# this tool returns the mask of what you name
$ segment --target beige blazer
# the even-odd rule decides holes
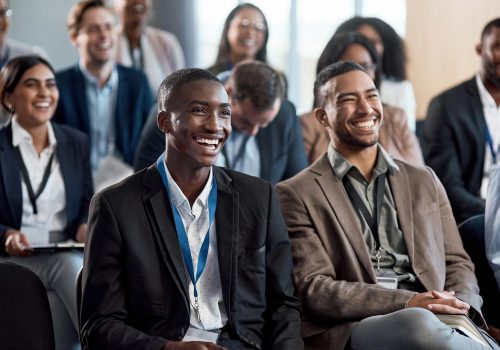
[[[404,308],[414,292],[388,289],[378,286],[367,248],[365,244],[360,226],[341,181],[335,175],[325,153],[317,162],[294,177],[278,184],[276,189],[288,227],[291,241],[296,291],[302,302],[303,311],[302,332],[307,349],[342,349],[346,345],[352,329],[359,320],[370,316],[390,313]],[[401,171],[388,177],[412,268],[414,272],[426,290],[455,290],[458,297],[479,311],[482,303],[471,261],[463,248],[444,188],[430,168],[413,166],[400,161],[395,161]]]
[[[403,160],[411,164],[418,165],[424,165],[423,155],[417,137],[411,130],[408,125],[408,121],[404,111],[402,109],[383,104],[384,119],[380,131],[379,142],[394,159]],[[327,130],[317,121],[313,113],[309,112],[300,117],[306,154],[311,164],[319,158],[327,150],[330,140]]]

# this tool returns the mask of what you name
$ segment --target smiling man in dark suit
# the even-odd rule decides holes
[[[182,69],[168,76],[160,87],[158,100],[158,126],[166,136],[168,146],[156,163],[96,195],[92,200],[83,274],[81,332],[84,349],[219,349],[213,342],[230,349],[303,349],[299,333],[299,304],[293,293],[291,254],[287,231],[271,185],[265,181],[231,170],[221,169],[213,165],[231,130],[231,106],[222,83],[213,75],[201,69]],[[190,340],[199,339],[199,342],[178,342]]]
[[[96,188],[102,188],[102,183],[123,178],[123,171],[104,171],[111,164],[121,164],[120,169],[130,169],[143,126],[154,101],[146,76],[142,72],[116,64],[115,55],[117,37],[116,30],[116,18],[111,8],[103,0],[82,0],[74,6],[68,16],[68,26],[70,39],[73,45],[78,49],[79,63],[57,73],[56,78],[60,93],[59,104],[54,116],[54,121],[72,126],[84,132],[89,136],[91,164]],[[95,174],[107,173],[104,178]]]
[[[281,77],[278,72],[264,62],[246,61],[235,66],[231,72],[226,72],[225,86],[230,98],[232,109],[232,127],[233,131],[218,159],[216,164],[251,175],[258,176],[275,184],[294,175],[307,166],[307,160],[302,139],[301,129],[294,105],[284,98],[284,85]],[[149,165],[164,149],[163,138],[156,125],[156,119],[150,116],[144,128],[134,161],[134,169],[139,170]]]
[[[482,32],[480,44],[475,49],[481,60],[481,67],[478,74],[472,78],[439,94],[431,101],[428,109],[424,132],[424,153],[425,161],[436,173],[446,189],[456,219],[459,223],[475,215],[485,213],[485,199],[490,169],[493,163],[500,162],[500,18],[496,18],[486,24]]]

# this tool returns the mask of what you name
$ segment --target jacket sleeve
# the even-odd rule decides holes
[[[460,161],[455,143],[462,141],[456,139],[449,122],[453,121],[453,116],[448,114],[447,110],[440,97],[432,99],[429,107],[425,124],[424,135],[425,141],[424,148],[425,150],[424,155],[426,163],[433,169],[445,187],[455,215],[458,223],[467,218],[477,214],[484,213],[485,207],[485,201],[476,194],[472,193],[466,188],[463,177]]]
[[[300,335],[300,302],[294,295],[294,289],[292,277],[292,262],[290,249],[290,245],[285,224],[273,190],[271,190],[266,247],[270,247],[266,250],[266,285],[267,305],[268,305],[265,329],[263,336],[264,348],[275,349],[303,349],[303,344]]]
[[[80,333],[83,349],[129,349],[160,350],[168,340],[158,337],[152,337],[127,324],[127,310],[122,269],[125,265],[125,258],[122,254],[122,236],[120,231],[119,220],[115,215],[111,206],[102,193],[98,193],[92,200],[90,208],[89,228],[85,251],[82,281],[82,296],[80,320]]]
[[[357,320],[371,316],[390,313],[404,308],[406,303],[416,292],[388,289],[375,284],[337,279],[337,273],[330,257],[318,234],[315,223],[312,219],[305,204],[296,191],[288,183],[279,183],[276,188],[288,228],[291,243],[294,272],[294,278],[297,294],[301,300],[304,313],[310,320],[325,324],[336,322],[345,322]]]

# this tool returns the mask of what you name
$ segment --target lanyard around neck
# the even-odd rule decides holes
[[[497,153],[494,148],[493,142],[491,134],[487,125],[486,126],[486,140],[490,150],[492,156],[493,164],[496,164],[497,160]]]
[[[381,247],[379,235],[379,227],[381,216],[382,207],[384,195],[386,174],[384,173],[378,176],[376,182],[376,203],[374,216],[371,214],[352,184],[347,175],[344,175],[342,181],[353,207],[359,209],[369,227],[372,234],[375,240],[377,252]]]
[[[28,193],[29,198],[33,209],[33,214],[38,214],[37,206],[36,201],[41,194],[44,190],[47,184],[50,175],[52,162],[53,162],[54,152],[53,152],[45,169],[41,184],[40,185],[36,194],[34,192],[25,163],[24,163],[19,147],[16,147],[15,150],[16,159],[18,163],[20,170],[22,176],[26,185]]]
[[[173,214],[176,231],[180,244],[185,264],[194,287],[194,292],[195,302],[197,305],[198,295],[196,284],[205,268],[208,255],[209,243],[209,234],[210,228],[214,219],[217,203],[217,185],[215,175],[213,175],[212,187],[210,192],[208,201],[209,219],[208,229],[204,239],[200,250],[196,272],[195,275],[188,237],[178,210],[173,202],[167,175],[165,168],[165,156],[163,153],[158,159],[156,165],[160,174],[170,202]]]

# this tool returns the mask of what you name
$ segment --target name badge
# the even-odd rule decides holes
[[[182,340],[183,342],[192,341],[201,341],[208,342],[216,344],[219,336],[219,332],[215,331],[209,331],[198,329],[191,327],[190,326],[187,332]]]
[[[386,288],[391,289],[397,289],[398,285],[398,281],[397,278],[391,277],[377,277],[376,280],[377,280],[377,284]]]

